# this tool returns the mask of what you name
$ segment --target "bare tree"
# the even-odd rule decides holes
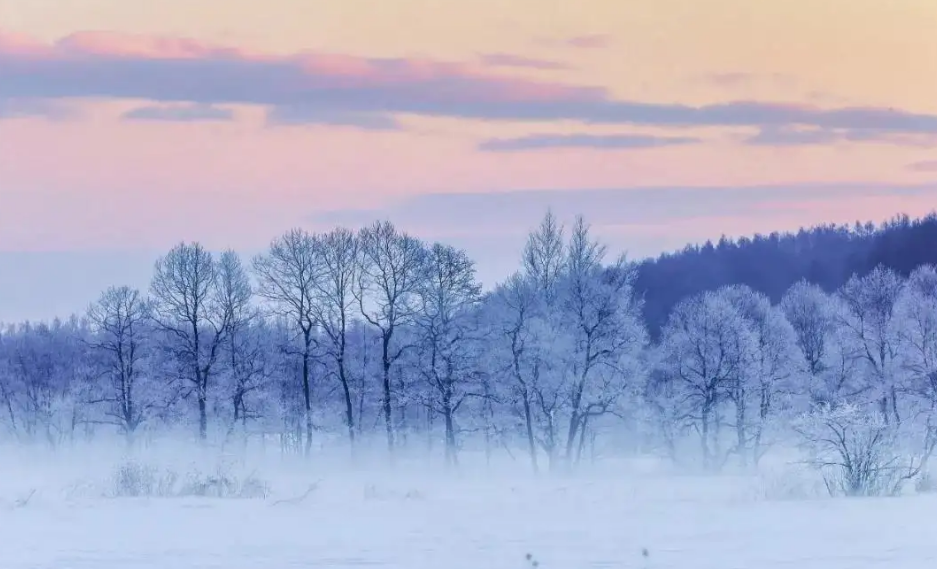
[[[505,346],[503,361],[495,371],[510,378],[513,394],[512,400],[519,407],[532,468],[535,472],[539,471],[533,409],[534,385],[538,378],[538,369],[536,365],[537,337],[533,330],[537,299],[534,285],[520,273],[515,273],[487,297],[486,307],[490,324],[497,334],[489,338],[492,344],[489,351],[497,362],[502,352],[499,348]]]
[[[212,254],[196,241],[189,244],[181,243],[156,262],[151,288],[153,303],[153,320],[166,334],[176,363],[181,366],[182,375],[189,383],[197,401],[200,440],[207,440],[207,406],[212,375],[222,346],[229,331],[231,315],[220,298],[218,284],[218,268]]]
[[[528,346],[530,382],[526,385],[530,392],[538,442],[547,455],[549,467],[553,469],[556,465],[558,451],[560,447],[560,411],[566,399],[563,384],[565,377],[560,354],[568,350],[568,337],[562,333],[563,323],[561,319],[560,288],[566,269],[566,251],[564,247],[564,229],[558,222],[552,212],[548,211],[539,226],[529,234],[523,253],[524,278],[532,283],[534,295],[533,316],[530,329],[537,339]]]
[[[307,456],[311,453],[313,426],[313,415],[311,397],[312,368],[317,341],[315,332],[318,322],[318,314],[316,294],[323,271],[319,250],[312,235],[302,229],[293,229],[272,242],[267,253],[255,257],[253,265],[259,279],[258,294],[271,302],[274,311],[288,320],[297,331],[300,341],[301,379],[305,421],[305,438],[304,451]]]
[[[381,337],[382,379],[382,404],[388,448],[393,457],[395,446],[395,432],[392,413],[391,367],[411,345],[396,340],[399,328],[412,322],[418,307],[418,295],[426,250],[419,240],[397,230],[390,222],[384,221],[376,223],[360,231],[360,272],[356,292],[356,296],[362,316],[379,331]]]
[[[866,387],[879,404],[880,411],[885,421],[901,422],[901,415],[898,400],[902,371],[900,366],[902,342],[899,333],[899,315],[896,309],[904,284],[900,276],[889,269],[879,266],[862,278],[854,276],[838,291],[838,296],[846,307],[838,322],[864,365]]]
[[[547,304],[552,304],[556,298],[558,284],[565,270],[564,229],[558,222],[552,211],[548,211],[536,230],[530,232],[523,254],[523,264],[525,275],[534,282],[536,288]]]
[[[457,449],[455,415],[468,397],[482,395],[481,389],[473,389],[471,384],[475,375],[472,346],[478,337],[473,334],[477,315],[475,309],[481,297],[481,286],[476,282],[474,264],[464,251],[436,243],[428,251],[424,277],[421,282],[420,291],[421,308],[416,318],[420,339],[420,374],[433,392],[428,402],[433,411],[442,415],[445,427],[445,454],[447,465],[457,464]]]
[[[126,286],[108,288],[90,308],[88,314],[94,328],[94,335],[89,343],[91,348],[100,352],[106,389],[104,393],[92,399],[91,404],[105,404],[104,415],[117,426],[126,437],[128,446],[132,446],[135,433],[156,404],[151,385],[147,386],[145,364],[148,348],[147,324],[150,317],[150,305],[139,290]]]
[[[661,344],[661,365],[668,379],[677,383],[670,392],[676,399],[681,411],[680,416],[689,421],[699,434],[704,468],[710,470],[722,465],[719,447],[720,409],[728,398],[728,391],[739,377],[745,376],[756,341],[754,334],[740,313],[724,298],[711,292],[694,296],[679,303],[674,309],[664,329]]]
[[[602,266],[606,248],[592,239],[585,221],[579,216],[570,236],[561,293],[563,315],[561,333],[569,336],[567,368],[570,375],[569,418],[565,447],[567,464],[572,463],[578,435],[579,441],[577,456],[581,456],[589,421],[606,413],[616,404],[635,372],[634,364],[647,342],[647,334],[641,319],[641,305],[634,292],[635,268],[622,255],[609,267]]]
[[[218,294],[221,308],[227,315],[229,326],[225,345],[228,375],[230,380],[229,395],[232,407],[232,420],[229,435],[239,423],[246,437],[246,422],[251,414],[247,402],[248,395],[260,388],[264,372],[264,344],[254,332],[252,326],[260,320],[260,311],[252,304],[253,292],[249,277],[239,256],[233,251],[228,250],[222,253],[217,262],[218,280]]]
[[[716,293],[724,298],[737,309],[753,333],[755,341],[752,347],[751,358],[745,374],[737,376],[729,390],[729,396],[736,408],[735,426],[737,437],[736,453],[743,467],[753,464],[757,465],[764,454],[767,446],[768,428],[780,410],[782,402],[789,404],[800,372],[798,362],[800,355],[797,345],[798,336],[780,308],[773,306],[766,296],[744,285],[733,285],[721,289]]]
[[[898,495],[905,483],[920,474],[934,448],[934,439],[926,440],[924,447],[909,452],[903,445],[908,435],[901,425],[888,421],[883,413],[849,403],[833,408],[824,405],[794,422],[793,426],[801,437],[803,446],[808,454],[808,462],[821,473],[830,495],[865,496]]]
[[[345,422],[350,443],[354,452],[356,430],[352,388],[348,360],[348,330],[353,317],[352,313],[355,307],[355,286],[359,271],[359,240],[353,232],[344,228],[339,228],[316,238],[322,269],[321,278],[314,280],[317,301],[315,305],[318,320],[321,325],[327,344],[325,352],[333,360],[336,375],[341,386],[344,403]]]

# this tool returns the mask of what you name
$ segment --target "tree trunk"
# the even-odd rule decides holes
[[[206,390],[204,385],[200,385],[198,391],[197,400],[198,398],[199,424],[199,439],[204,443],[207,439],[207,397]]]
[[[302,375],[303,391],[305,411],[305,423],[306,427],[304,453],[307,458],[311,455],[313,425],[312,418],[310,384],[310,358],[309,350],[310,332],[306,331],[304,336],[305,344],[303,355]]]
[[[345,368],[344,355],[344,347],[342,347],[342,355],[340,355],[338,363],[339,369],[339,376],[343,391],[345,407],[346,423],[350,443],[353,454],[355,447],[355,425],[352,399],[350,387]]]
[[[523,394],[523,401],[525,418],[525,422],[528,444],[531,463],[534,473],[538,473],[539,469],[537,455],[537,451],[532,422],[532,413],[529,398],[529,394],[525,388]]]
[[[447,466],[454,466],[457,464],[456,451],[456,445],[454,429],[451,388],[447,387],[443,396],[443,412],[445,424],[445,457]]]
[[[382,365],[383,369],[382,386],[383,390],[382,403],[384,417],[388,451],[392,461],[394,454],[394,434],[391,399],[391,382],[390,373],[391,363],[389,357],[389,348],[391,337],[390,333],[385,333],[383,338],[382,347]]]

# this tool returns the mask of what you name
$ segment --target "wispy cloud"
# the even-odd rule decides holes
[[[838,184],[813,184],[707,187],[644,187],[613,189],[590,189],[524,190],[484,193],[438,193],[409,197],[372,209],[353,209],[318,212],[309,217],[311,222],[325,226],[342,225],[357,227],[379,218],[387,218],[408,226],[421,226],[443,235],[451,228],[463,228],[468,220],[485,219],[485,230],[480,232],[510,230],[523,232],[538,220],[548,208],[568,213],[580,213],[596,225],[662,223],[708,216],[747,216],[773,214],[781,204],[796,210],[812,200],[834,201],[885,196],[894,198],[937,197],[937,184],[900,185],[896,184],[842,183]]]
[[[669,146],[695,144],[702,143],[701,139],[689,137],[666,137],[646,135],[613,134],[609,135],[575,134],[537,134],[522,137],[510,138],[489,139],[477,145],[479,150],[490,152],[507,152],[530,151],[565,148],[579,148],[609,150],[634,149],[645,149]]]
[[[937,172],[937,160],[927,160],[910,163],[907,167],[908,170],[916,172]]]
[[[267,123],[273,125],[306,125],[345,126],[363,130],[382,131],[392,131],[401,130],[402,126],[396,118],[390,115],[361,112],[327,111],[312,106],[298,105],[277,106],[267,112]]]
[[[75,118],[79,113],[75,108],[60,101],[39,99],[4,98],[0,95],[0,120],[4,119],[34,117],[43,118],[50,120],[63,120]]]
[[[799,128],[784,126],[767,126],[759,129],[757,133],[743,139],[744,144],[756,146],[803,146],[828,145],[845,142],[856,143],[873,143],[900,146],[925,147],[937,146],[937,135],[929,132],[897,132],[889,130],[809,127],[810,128]]]
[[[207,104],[172,104],[170,105],[153,105],[140,107],[127,111],[121,115],[122,120],[135,121],[195,122],[212,121],[231,121],[236,117],[232,110],[218,107]]]
[[[508,67],[525,68],[545,70],[558,70],[571,68],[568,64],[552,60],[541,59],[506,53],[479,54],[479,59],[484,65],[492,67]]]
[[[188,39],[79,32],[50,45],[15,40],[0,41],[0,98],[36,99],[89,98],[146,99],[161,102],[182,102],[206,104],[249,104],[280,108],[317,108],[325,117],[350,113],[386,115],[398,113],[502,121],[541,121],[570,120],[591,123],[648,125],[674,127],[709,126],[791,126],[913,133],[937,133],[937,115],[874,107],[819,108],[815,106],[752,101],[739,101],[699,106],[627,101],[613,98],[605,88],[535,80],[490,73],[480,64],[392,58],[370,58],[305,52],[283,57],[249,53],[231,47],[207,45]]]

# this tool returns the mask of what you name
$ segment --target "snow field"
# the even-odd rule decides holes
[[[573,476],[534,476],[505,469],[485,474],[478,468],[450,474],[416,465],[361,471],[294,465],[259,470],[259,475],[270,481],[271,495],[264,499],[172,498],[102,498],[99,491],[108,485],[106,471],[116,466],[99,460],[84,465],[82,473],[98,482],[52,466],[0,468],[4,480],[0,487],[0,566],[4,569],[218,569],[310,567],[431,569],[530,568],[529,553],[541,569],[620,568],[663,569],[767,569],[793,566],[801,569],[930,568],[937,566],[932,526],[937,496],[913,495],[898,498],[852,499],[813,498],[804,493],[810,482],[788,480],[784,486],[770,477],[712,477],[678,476],[609,467]],[[798,488],[802,494],[770,495],[779,488]],[[777,476],[796,476],[791,470]]]

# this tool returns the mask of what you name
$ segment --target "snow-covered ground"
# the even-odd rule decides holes
[[[615,568],[746,569],[794,568],[801,569],[932,569],[937,563],[932,520],[937,512],[937,497],[926,495],[876,499],[811,498],[799,485],[765,478],[667,476],[647,470],[612,465],[575,476],[536,478],[502,468],[496,475],[469,468],[456,475],[427,470],[419,464],[403,464],[393,471],[362,468],[355,472],[294,464],[257,470],[271,484],[271,495],[265,499],[170,498],[104,498],[100,493],[107,490],[115,464],[89,455],[83,462],[46,462],[39,467],[22,458],[0,464],[0,569],[136,569],[344,567],[519,569],[531,568],[528,554],[544,569]]]

